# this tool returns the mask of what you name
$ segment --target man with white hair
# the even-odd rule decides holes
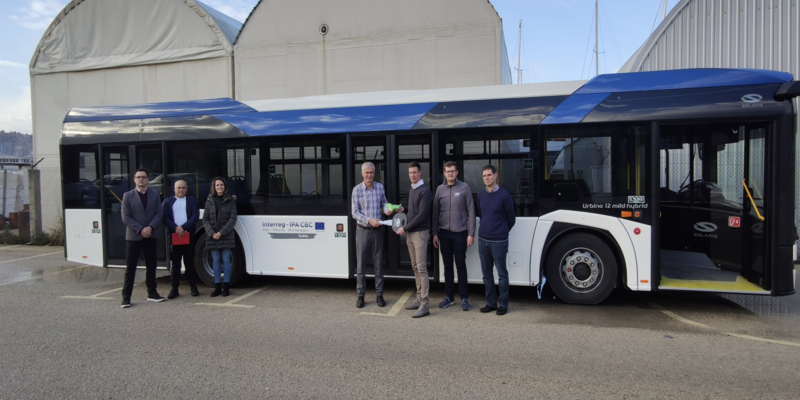
[[[365,304],[365,271],[367,259],[370,255],[373,261],[376,292],[376,301],[379,307],[384,307],[386,304],[383,298],[383,231],[380,223],[382,210],[385,215],[392,215],[388,208],[383,184],[374,181],[375,171],[375,165],[369,161],[362,164],[361,171],[363,182],[355,186],[352,192],[352,217],[357,221],[356,240],[357,272],[357,290],[358,298],[356,306],[361,309]]]
[[[162,205],[163,223],[170,238],[175,239],[173,235],[178,236],[177,240],[170,240],[170,251],[172,288],[167,299],[173,299],[179,296],[178,290],[181,271],[181,261],[183,261],[192,296],[200,296],[196,286],[197,276],[194,263],[195,241],[194,233],[199,217],[199,207],[198,202],[193,196],[187,196],[188,186],[184,180],[177,180],[174,184],[175,195],[165,199]],[[185,236],[189,239],[186,244],[178,244]]]

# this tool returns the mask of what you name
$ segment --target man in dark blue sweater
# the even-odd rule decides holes
[[[497,185],[497,171],[494,165],[486,165],[483,169],[483,179],[486,189],[478,192],[476,213],[480,220],[478,236],[479,240],[478,246],[486,297],[486,306],[480,309],[483,314],[496,310],[497,315],[507,314],[509,298],[509,277],[506,263],[508,248],[509,233],[515,223],[515,212],[513,200],[508,192]],[[499,309],[497,304],[498,300],[494,282],[493,269],[493,263],[497,270],[499,281]]]

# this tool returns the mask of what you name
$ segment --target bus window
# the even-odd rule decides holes
[[[62,184],[63,190],[64,208],[68,209],[85,208],[100,208],[100,187],[101,183],[98,177],[97,145],[87,146],[64,146],[61,155],[63,180]]]
[[[318,138],[309,138],[301,140],[292,139],[270,142],[264,154],[269,154],[269,159],[261,161],[260,181],[257,193],[264,196],[264,215],[346,215],[347,209],[343,188],[343,161],[340,155],[342,140],[338,135]]]
[[[168,143],[168,153],[167,162],[169,166],[170,175],[168,181],[169,188],[165,192],[171,194],[174,181],[183,180],[187,182],[188,189],[187,194],[198,199],[200,208],[204,208],[207,198],[210,193],[211,182],[215,177],[220,176],[227,178],[229,165],[228,158],[228,145],[231,141],[213,140],[215,141],[202,141],[174,142]]]
[[[448,132],[440,135],[440,142],[445,144],[439,148],[444,153],[440,155],[441,164],[436,174],[437,185],[443,181],[443,164],[447,161],[456,161],[459,172],[458,179],[469,185],[474,197],[477,197],[477,193],[485,188],[482,177],[482,168],[489,163],[497,167],[498,175],[497,183],[511,194],[514,200],[517,216],[537,216],[538,202],[534,181],[536,167],[538,163],[538,153],[533,146],[537,145],[531,138],[531,133],[523,130],[495,129],[491,131],[477,130]]]
[[[547,154],[543,169],[542,192],[542,203],[543,213],[561,209],[572,209],[620,217],[622,211],[630,211],[640,223],[649,219],[646,194],[649,193],[648,164],[650,141],[649,128],[642,126],[609,125],[605,126],[570,126],[545,129],[543,139]]]

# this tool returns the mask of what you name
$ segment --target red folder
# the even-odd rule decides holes
[[[190,244],[190,236],[188,232],[185,232],[182,238],[177,233],[173,233],[172,236],[172,245],[186,245]]]

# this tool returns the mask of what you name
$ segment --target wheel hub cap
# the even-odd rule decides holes
[[[562,277],[565,281],[573,290],[584,291],[592,288],[602,279],[602,264],[598,256],[589,250],[581,248],[572,250],[565,255],[562,260],[561,267]]]

